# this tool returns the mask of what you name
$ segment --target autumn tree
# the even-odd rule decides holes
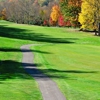
[[[62,14],[64,15],[65,19],[66,20],[70,21],[74,26],[78,26],[79,25],[78,21],[78,17],[81,10],[81,0],[61,0],[60,2],[60,6]]]
[[[0,19],[5,20],[6,18],[6,7],[5,9],[2,1],[0,4]]]
[[[51,14],[50,17],[55,24],[57,23],[60,13],[60,10],[58,5],[54,5],[52,8]]]
[[[44,2],[44,5],[41,4],[40,0],[3,0],[5,1],[1,0],[0,3],[0,17],[1,19],[3,15],[3,18],[5,18],[10,21],[16,22],[17,23],[28,24],[43,25],[43,23],[45,23],[49,22],[51,12],[52,6],[55,6],[53,5],[57,4],[56,0],[48,0],[46,5]],[[45,1],[46,3],[46,0],[44,0]]]
[[[100,0],[83,0],[81,8],[82,9],[80,14],[79,15],[79,21],[81,24],[82,25],[81,28],[85,30],[98,30],[98,25],[100,22]],[[99,34],[100,36],[100,33]]]

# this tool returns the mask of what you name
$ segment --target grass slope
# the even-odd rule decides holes
[[[43,46],[32,47],[32,49],[40,50],[44,52],[45,53],[40,53],[36,52],[35,55],[35,61],[36,63],[40,63],[41,65],[40,67],[38,66],[40,69],[42,71],[53,79],[58,85],[61,90],[64,94],[66,96],[67,100],[99,100],[100,98],[100,77],[99,79],[100,73],[100,37],[93,36],[93,34],[87,33],[81,33],[73,31],[73,32],[69,30],[71,29],[66,29],[60,28],[62,29],[55,28],[55,32],[54,29],[52,33],[51,33],[53,37],[59,37],[64,39],[66,38],[67,43],[55,43],[47,45],[47,44]],[[46,34],[49,33],[48,28]]]
[[[0,24],[0,58],[1,62],[0,67],[1,74],[0,75],[0,100],[14,100],[12,99],[19,100],[41,100],[42,98],[38,88],[37,84],[30,76],[26,74],[21,65],[22,54],[20,50],[20,46],[26,44],[43,44],[42,46],[38,46],[34,47],[31,48],[33,52],[35,55],[35,65],[42,71],[53,79],[57,84],[68,100],[99,100],[100,98],[100,85],[99,87],[100,81],[99,77],[100,75],[100,61],[99,63],[100,55],[100,38],[95,36],[93,36],[93,34],[74,31],[71,29],[50,27],[32,26],[10,23],[9,22],[1,21]]]
[[[38,86],[34,79],[26,73],[22,67],[22,63],[21,62],[22,58],[22,54],[20,48],[20,46],[25,44],[32,43],[34,43],[29,40],[25,40],[16,38],[12,36],[10,39],[9,35],[10,36],[14,34],[18,34],[16,35],[26,32],[26,29],[24,32],[24,29],[20,29],[23,27],[20,25],[19,25],[12,23],[4,21],[0,21],[0,100],[42,100],[42,97],[40,92],[38,88]]]

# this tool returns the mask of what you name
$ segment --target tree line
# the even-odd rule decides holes
[[[4,19],[10,21],[23,24],[27,24],[42,25],[48,25],[49,23],[53,24],[51,23],[53,22],[48,22],[53,20],[50,20],[50,16],[52,7],[55,5],[59,5],[57,1],[55,0],[47,0],[41,4],[38,0],[4,0],[6,1],[1,1],[0,4],[0,19]]]
[[[3,19],[18,23],[25,24],[43,25],[50,26],[65,26],[72,27],[70,26],[77,27],[81,27],[82,30],[98,30],[98,27],[100,19],[100,9],[99,4],[100,6],[100,0],[43,0],[45,1],[41,0],[2,0],[4,1],[0,1],[0,19]],[[43,1],[42,3],[40,2]]]
[[[73,26],[77,27],[79,25],[78,18],[78,14],[80,11],[80,4],[79,4],[76,6],[77,5],[75,4],[80,2],[74,2],[70,0],[67,2],[63,2],[63,0],[47,0],[41,3],[39,3],[39,0],[5,0],[0,2],[0,19],[3,19],[18,23],[27,24],[42,25],[57,26],[55,25],[60,26],[69,26],[67,27]],[[67,17],[66,16],[66,11],[70,13],[73,8],[72,9],[72,5],[74,7],[76,7],[74,12],[71,13],[73,14]],[[77,8],[78,8],[77,10],[76,8]],[[65,12],[64,10],[65,8]],[[73,15],[74,13],[74,17]],[[71,6],[68,6],[69,5]]]

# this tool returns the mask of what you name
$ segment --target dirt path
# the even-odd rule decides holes
[[[53,81],[48,77],[39,71],[35,65],[33,61],[34,61],[34,56],[30,49],[31,46],[35,46],[33,45],[25,45],[21,47],[21,49],[23,53],[23,57],[22,62],[23,66],[28,73],[32,76],[33,76],[33,78],[37,81],[41,92],[43,97],[43,100],[66,100],[66,99],[60,91],[57,86],[55,82]]]

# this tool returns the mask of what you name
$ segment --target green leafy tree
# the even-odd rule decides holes
[[[67,21],[71,20],[69,21],[76,26],[80,25],[79,24],[78,21],[78,17],[81,10],[81,0],[61,0],[60,3],[60,5],[61,11],[65,18],[65,20],[69,20]]]

